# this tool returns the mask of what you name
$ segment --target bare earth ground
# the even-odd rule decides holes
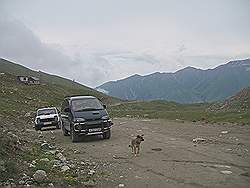
[[[98,164],[103,164],[95,166],[97,171],[102,174],[102,179],[98,181],[97,187],[120,187],[133,187],[141,188],[148,187],[152,188],[157,187],[244,187],[250,187],[250,125],[243,126],[227,124],[228,125],[213,125],[198,123],[168,121],[166,120],[154,120],[132,119],[121,118],[114,120],[111,139],[104,140],[96,136],[85,139],[78,143],[72,143],[69,137],[64,137],[59,129],[55,131],[53,140],[58,147],[65,148],[65,155],[67,158],[79,161],[94,161]],[[130,140],[138,134],[144,134],[145,136],[140,155],[136,157],[133,156],[129,147]],[[195,144],[191,140],[198,137],[206,139],[204,142]],[[52,134],[46,130],[44,135],[49,138]],[[231,174],[224,174],[220,171],[231,171]],[[228,133],[222,135],[221,131],[228,131]]]

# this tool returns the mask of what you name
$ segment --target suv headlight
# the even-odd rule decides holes
[[[76,130],[80,130],[81,128],[81,124],[79,123],[74,123],[74,129]]]
[[[35,122],[36,124],[40,123],[40,118],[36,118]]]
[[[74,122],[81,123],[79,122],[83,122],[87,121],[83,118],[78,118],[74,119]]]
[[[108,116],[104,116],[100,119],[104,120],[108,120],[110,118]]]

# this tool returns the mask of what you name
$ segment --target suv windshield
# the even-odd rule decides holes
[[[102,104],[100,103],[98,99],[94,98],[88,98],[86,99],[77,99],[73,100],[71,104],[72,106],[72,110],[75,112],[81,111],[94,110],[100,110],[104,109]]]
[[[54,109],[40,109],[42,110],[38,110],[37,115],[43,115],[56,114],[56,110]]]

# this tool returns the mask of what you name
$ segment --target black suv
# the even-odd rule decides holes
[[[97,135],[103,135],[103,139],[109,139],[111,135],[111,127],[113,124],[110,119],[106,110],[106,106],[101,103],[96,97],[90,96],[71,96],[65,98],[63,102],[61,111],[62,125],[62,131],[65,136],[71,135],[72,142],[77,142],[80,136]]]

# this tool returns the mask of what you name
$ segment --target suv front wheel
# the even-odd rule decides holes
[[[103,138],[106,139],[110,139],[111,135],[111,130],[107,130],[109,131],[103,133]]]
[[[79,135],[77,135],[75,131],[74,132],[73,128],[71,128],[71,132],[70,133],[72,142],[78,142],[79,140]]]

